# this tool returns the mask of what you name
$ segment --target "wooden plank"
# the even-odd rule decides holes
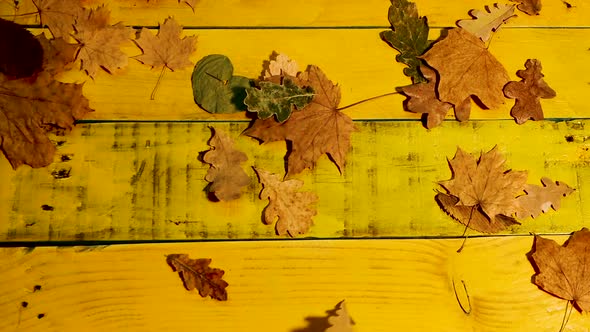
[[[71,136],[55,138],[61,142],[55,163],[44,169],[20,168],[13,172],[5,159],[1,159],[0,170],[5,175],[0,192],[0,238],[7,241],[199,239],[274,238],[274,228],[261,223],[261,212],[267,203],[258,199],[260,186],[250,165],[284,174],[285,143],[277,142],[260,146],[254,139],[239,136],[248,123],[169,123],[109,123],[80,125]],[[563,181],[578,190],[563,202],[562,208],[508,230],[504,233],[563,232],[589,224],[590,184],[590,119],[566,122],[536,122],[518,126],[510,121],[480,121],[463,124],[449,121],[436,130],[427,131],[417,122],[356,122],[359,131],[352,135],[352,147],[344,174],[340,176],[336,168],[324,155],[314,171],[307,171],[296,177],[305,181],[305,189],[314,191],[319,195],[318,212],[309,237],[419,236],[460,235],[464,229],[440,210],[434,200],[437,181],[448,179],[451,175],[446,159],[454,155],[457,145],[470,152],[487,151],[497,144],[507,157],[509,168],[530,171],[529,183],[538,184],[542,176]],[[203,190],[207,183],[203,180],[208,167],[197,160],[198,152],[208,150],[209,126],[228,132],[236,139],[237,147],[248,155],[249,161],[243,165],[253,181],[237,201],[213,203],[208,200]],[[43,209],[45,204],[54,210]]]
[[[198,49],[193,59],[194,63],[207,54],[225,54],[232,60],[236,74],[254,78],[258,77],[262,70],[262,63],[274,51],[288,54],[304,68],[309,64],[315,64],[322,68],[329,78],[340,85],[342,90],[341,107],[367,98],[395,91],[395,87],[408,85],[411,81],[401,73],[404,67],[394,60],[397,53],[378,37],[379,29],[362,30],[199,30],[186,33],[198,35]],[[590,54],[586,41],[590,39],[590,29],[505,29],[496,35],[489,49],[505,66],[512,79],[517,80],[516,71],[524,68],[524,62],[529,58],[538,58],[542,62],[545,79],[557,92],[557,98],[542,101],[546,118],[587,117],[587,96],[590,92],[588,77],[590,77]],[[244,113],[233,115],[212,115],[202,110],[194,103],[191,82],[192,68],[165,73],[155,100],[150,100],[150,95],[156,83],[160,69],[154,70],[130,58],[129,66],[116,76],[101,72],[94,81],[77,72],[63,77],[64,81],[85,82],[84,93],[96,111],[88,116],[95,119],[176,120],[245,119]],[[404,111],[402,104],[405,98],[399,94],[376,100],[347,109],[345,112],[355,119],[419,119],[420,115]],[[473,104],[472,119],[508,119],[514,101],[506,98],[506,103],[498,109],[483,110]],[[139,49],[130,43],[125,50],[129,56],[139,55]],[[432,38],[439,37],[439,31],[433,31]]]
[[[226,242],[170,244],[121,245],[95,249],[91,247],[53,248],[9,248],[1,250],[0,263],[3,272],[0,276],[0,329],[6,331],[188,331],[320,331],[310,327],[312,321],[319,325],[325,321],[326,312],[345,298],[350,313],[356,324],[354,331],[411,331],[556,332],[561,324],[566,302],[540,290],[530,281],[534,271],[526,256],[533,244],[533,237],[516,237],[469,239],[462,253],[455,253],[462,240],[389,240]],[[212,258],[212,266],[226,270],[224,278],[229,284],[227,303],[204,299],[184,289],[178,275],[167,266],[164,256],[172,253],[186,253],[195,258]],[[590,315],[573,312],[565,331],[589,332]],[[471,313],[466,316],[458,304],[453,288],[455,283],[464,306],[469,307],[461,282],[465,283],[471,302]],[[558,235],[555,240],[563,242],[567,237]],[[34,292],[35,284],[42,288]],[[26,309],[20,304],[27,301]]]
[[[212,26],[221,27],[254,26],[258,27],[273,26],[322,27],[348,27],[371,26],[388,27],[387,12],[390,2],[386,0],[365,0],[360,8],[357,0],[318,0],[314,1],[296,0],[254,1],[224,0],[200,0],[193,12],[189,7],[174,0],[147,1],[143,0],[86,0],[87,7],[95,7],[104,3],[112,10],[112,22],[122,21],[129,25],[142,26],[155,26],[168,16],[173,16],[185,26]],[[590,4],[583,0],[545,0],[540,16],[531,16],[518,12],[518,17],[510,21],[509,26],[523,27],[538,26],[589,26]],[[454,26],[457,20],[468,18],[468,10],[481,8],[494,2],[482,0],[466,1],[455,0],[442,2],[434,0],[416,0],[420,14],[427,16],[431,26],[442,27]],[[31,0],[19,0],[19,14],[37,12]],[[0,1],[0,15],[14,15],[13,1]],[[39,23],[35,16],[16,17],[19,22],[31,24]]]

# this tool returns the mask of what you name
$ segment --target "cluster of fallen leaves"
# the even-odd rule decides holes
[[[473,102],[486,109],[494,109],[503,104],[506,98],[516,99],[516,103],[510,112],[519,125],[530,119],[539,120],[544,118],[539,98],[551,98],[557,94],[544,82],[540,60],[528,59],[525,64],[526,69],[518,71],[517,75],[523,80],[519,82],[510,82],[507,71],[488,49],[493,33],[515,15],[515,7],[530,15],[536,15],[541,7],[540,0],[519,0],[520,5],[508,4],[497,4],[486,6],[484,10],[470,10],[471,19],[458,20],[457,27],[444,32],[447,34],[434,42],[428,40],[429,29],[426,17],[420,17],[415,4],[406,0],[391,0],[392,4],[389,10],[389,20],[393,29],[381,32],[382,38],[399,52],[395,60],[407,65],[403,73],[411,78],[414,84],[397,89],[407,97],[405,107],[408,111],[424,114],[426,128],[432,128],[441,124],[448,111],[453,108],[457,120],[464,121],[469,119]]]
[[[24,164],[34,167],[45,167],[53,161],[55,146],[48,137],[49,133],[63,134],[71,130],[75,122],[92,110],[87,99],[82,94],[83,84],[58,82],[63,72],[73,70],[75,62],[90,78],[95,78],[100,70],[112,73],[128,64],[128,57],[121,48],[135,38],[135,30],[121,23],[111,24],[109,10],[105,5],[94,8],[84,8],[80,0],[33,0],[33,4],[37,8],[40,24],[48,28],[53,38],[48,39],[44,33],[34,36],[18,24],[0,19],[0,43],[2,50],[0,57],[0,131],[0,147],[14,169]],[[172,71],[191,66],[189,57],[196,49],[196,36],[180,38],[182,27],[169,17],[161,25],[157,36],[147,29],[142,29],[135,43],[144,53],[134,58],[143,63],[155,67],[162,67],[162,75],[166,67]]]

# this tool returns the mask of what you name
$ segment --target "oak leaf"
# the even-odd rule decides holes
[[[59,38],[47,39],[43,33],[35,37],[40,43],[43,49],[43,70],[52,74],[52,75],[56,75],[70,68],[73,64],[78,47],[76,45],[67,43],[63,38]]]
[[[478,160],[458,147],[455,157],[448,162],[453,173],[452,179],[439,182],[441,186],[447,190],[447,194],[456,197],[456,202],[446,197],[437,195],[437,201],[446,212],[450,214],[456,219],[474,229],[473,226],[477,227],[477,223],[472,225],[471,222],[484,218],[495,224],[495,228],[487,229],[475,229],[484,232],[492,232],[501,230],[501,228],[517,222],[512,220],[496,219],[501,215],[509,218],[517,211],[516,196],[521,193],[527,179],[527,171],[506,170],[504,166],[505,160],[496,146],[491,150],[482,154]],[[457,209],[457,205],[468,209]]]
[[[125,67],[128,63],[128,56],[121,51],[120,47],[122,43],[132,39],[134,33],[133,29],[125,26],[120,22],[114,25],[110,25],[110,12],[105,6],[101,6],[96,9],[86,10],[81,14],[76,22],[73,38],[79,43],[80,47],[76,58],[81,60],[81,69],[85,71],[90,77],[94,77],[99,69],[102,68],[111,74],[116,69]]]
[[[353,332],[353,322],[347,310],[345,301],[343,301],[339,304],[339,308],[336,310],[335,315],[328,318],[328,322],[331,326],[326,329],[325,332]]]
[[[449,31],[447,37],[434,44],[431,49],[421,57],[427,61],[428,65],[435,69],[440,75],[437,92],[440,100],[451,103],[456,107],[467,103],[473,95],[485,106],[489,108],[495,108],[504,102],[504,95],[502,89],[509,79],[507,72],[502,65],[486,48],[482,40],[463,29],[455,28]]]
[[[514,16],[515,5],[503,4],[493,4],[495,5],[485,7],[485,11],[477,10],[472,10],[468,13],[474,18],[469,20],[462,20],[458,21],[457,25],[476,36],[485,42],[489,40],[491,36],[491,33],[497,31],[502,24],[506,23],[506,21]]]
[[[533,277],[533,283],[545,291],[555,296],[572,302],[576,307],[580,311],[590,312],[590,232],[587,228],[583,228],[573,233],[563,246],[558,245],[554,240],[546,239],[540,236],[535,236],[534,246],[531,257],[535,267],[536,273]]]
[[[417,83],[412,85],[399,88],[399,91],[408,97],[405,103],[406,109],[411,112],[424,114],[426,119],[425,124],[427,129],[433,128],[441,124],[452,105],[448,103],[440,101],[436,95],[436,87],[437,79],[436,72],[427,66],[421,66],[420,70],[427,81],[426,83]]]
[[[523,79],[520,82],[512,81],[506,84],[503,90],[506,97],[516,99],[515,104],[511,110],[511,114],[519,125],[530,119],[537,120],[545,119],[539,98],[552,98],[556,96],[556,92],[548,86],[548,84],[543,80],[542,67],[540,61],[536,59],[528,59],[525,64],[526,70],[517,70],[517,76]]]
[[[201,297],[205,297],[209,296],[213,299],[223,301],[227,301],[227,289],[228,283],[222,279],[224,271],[220,269],[210,267],[211,259],[190,259],[187,254],[171,254],[166,256],[166,261],[174,272],[178,272],[181,279],[186,289],[190,291],[194,289],[198,290]]]
[[[283,76],[288,76],[295,77],[299,71],[298,64],[294,60],[290,59],[287,55],[283,54],[276,54],[273,59],[269,61],[267,66],[265,66],[263,74],[263,78],[264,80],[268,79],[272,77]]]
[[[263,187],[260,193],[260,200],[268,199],[269,203],[265,208],[263,214],[263,220],[265,224],[271,224],[276,221],[275,231],[279,235],[288,235],[292,237],[306,233],[313,223],[312,217],[318,213],[310,206],[317,202],[318,198],[314,193],[297,191],[303,186],[303,181],[297,179],[293,179],[282,181],[278,175],[259,169],[254,168]]]
[[[242,187],[246,186],[250,183],[250,179],[243,169],[241,168],[240,163],[247,161],[248,159],[245,153],[235,149],[233,140],[225,133],[217,129],[212,129],[213,135],[209,143],[212,149],[206,152],[203,156],[203,161],[211,165],[204,179],[209,182],[208,191],[214,194],[217,199],[224,201],[234,200],[240,197]]]
[[[74,29],[74,25],[78,17],[83,14],[84,9],[80,1],[81,0],[32,0],[33,3],[37,9],[39,14],[41,24],[47,26],[50,31],[55,38],[63,37],[67,38]]]
[[[19,78],[31,76],[41,70],[42,66],[44,52],[39,42],[29,31],[19,24],[9,21],[0,18],[0,72],[8,76],[15,78]]]
[[[412,78],[413,83],[426,82],[425,78],[420,73],[419,69],[421,62],[419,58],[429,46],[428,35],[429,29],[426,17],[420,17],[417,10],[416,4],[405,0],[391,0],[391,5],[388,12],[388,18],[391,25],[391,30],[381,31],[380,37],[392,47],[400,52],[396,57],[396,61],[407,65],[403,72],[407,76]]]
[[[287,176],[299,173],[307,168],[313,168],[318,159],[324,154],[329,154],[341,173],[345,164],[346,155],[350,147],[350,135],[355,129],[352,120],[337,108],[341,97],[340,88],[328,79],[324,73],[316,66],[309,66],[305,72],[300,73],[297,77],[300,86],[310,86],[316,93],[311,103],[301,110],[293,113],[287,121],[280,123],[271,118],[264,120],[257,119],[243,134],[259,139],[264,142],[286,140],[292,142],[292,149],[288,155],[287,166]]]
[[[516,217],[519,219],[524,219],[530,217],[535,218],[542,213],[546,213],[551,207],[555,210],[559,209],[560,207],[561,198],[567,196],[573,192],[574,190],[566,184],[560,181],[555,182],[548,178],[544,177],[540,180],[544,186],[540,186],[527,184],[523,187],[527,195],[522,195],[516,198],[516,206],[517,204]]]
[[[517,9],[527,14],[532,16],[535,15],[539,15],[540,11],[542,7],[541,0],[509,0],[512,2],[520,3],[517,5]]]
[[[246,89],[247,96],[244,101],[248,108],[248,111],[257,113],[258,118],[263,119],[267,119],[275,115],[278,122],[285,122],[290,116],[292,112],[296,109],[300,110],[307,106],[314,96],[313,89],[309,87],[301,88],[294,83],[291,79],[285,78],[282,85],[271,82],[267,82],[263,81],[259,83],[260,89],[253,87]]]
[[[23,164],[33,167],[43,167],[52,163],[56,148],[47,136],[47,133],[69,131],[73,127],[76,120],[83,118],[86,113],[91,112],[88,101],[82,94],[82,84],[56,82],[47,72],[43,72],[35,79],[26,79],[8,80],[5,76],[0,75],[0,138],[0,147],[14,169]]]

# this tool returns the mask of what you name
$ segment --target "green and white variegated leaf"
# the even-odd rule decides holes
[[[295,107],[300,110],[310,103],[314,96],[313,89],[310,87],[302,88],[298,86],[289,78],[285,78],[283,85],[265,81],[260,82],[260,89],[252,87],[246,90],[247,95],[244,102],[247,106],[249,111],[258,113],[258,118],[263,119],[267,119],[276,114],[277,121],[282,122],[286,121],[290,116]]]

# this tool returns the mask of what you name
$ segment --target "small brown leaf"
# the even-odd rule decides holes
[[[263,220],[265,224],[271,224],[276,221],[275,229],[278,235],[283,235],[287,234],[292,237],[297,235],[306,233],[313,223],[312,219],[317,213],[310,205],[316,204],[318,198],[314,193],[308,192],[297,192],[303,185],[303,181],[294,179],[282,181],[278,175],[259,169],[255,169],[263,188],[259,196],[261,200],[268,199],[269,203],[264,210],[263,215]]]
[[[324,331],[327,332],[353,332],[353,322],[347,310],[345,300],[339,303],[339,307],[336,312],[335,315],[328,318],[328,321],[331,326]]]
[[[40,43],[43,49],[43,70],[55,75],[61,73],[69,68],[73,64],[76,53],[78,49],[76,45],[68,43],[62,38],[47,39],[43,33],[35,37]]]
[[[516,99],[515,104],[511,110],[511,114],[519,125],[530,119],[537,120],[545,119],[539,98],[555,98],[556,92],[548,86],[548,84],[543,80],[542,67],[540,61],[536,59],[528,59],[525,64],[526,70],[517,70],[517,76],[523,79],[520,82],[512,81],[506,84],[503,90],[506,97]]]
[[[211,259],[190,259],[187,254],[171,254],[166,257],[167,262],[174,272],[178,271],[180,277],[186,289],[190,291],[194,289],[198,290],[201,297],[205,297],[209,296],[213,299],[223,301],[227,301],[227,293],[226,288],[229,284],[223,280],[224,271],[220,269],[210,267]]]
[[[532,261],[534,262],[536,273],[533,277],[533,283],[545,291],[557,297],[570,301],[581,311],[590,312],[590,232],[587,228],[583,228],[573,233],[563,246],[558,245],[554,240],[546,239],[540,236],[536,236],[532,253]]]
[[[468,13],[474,18],[470,20],[461,20],[457,22],[458,26],[478,37],[485,42],[489,40],[491,36],[491,33],[497,31],[503,23],[504,24],[509,19],[514,16],[514,5],[502,4],[496,4],[485,7],[485,11],[477,10],[472,10]]]
[[[299,70],[298,65],[295,61],[290,59],[287,55],[283,54],[276,54],[273,59],[268,62],[268,66],[265,66],[263,74],[263,79],[268,80],[274,77],[290,76],[293,77],[297,76]],[[279,81],[275,83],[280,83]]]
[[[33,0],[33,4],[36,6],[39,13],[41,24],[46,25],[54,37],[57,38],[62,37],[67,38],[74,29],[73,27],[77,18],[83,13],[84,9],[81,4],[80,0]]]
[[[517,7],[519,10],[529,15],[539,15],[540,11],[542,7],[541,0],[509,0],[512,2],[520,3]]]
[[[207,163],[211,165],[204,180],[211,182],[208,191],[214,194],[219,200],[227,201],[236,199],[241,196],[241,188],[250,184],[250,179],[239,164],[248,160],[247,155],[238,150],[234,149],[234,142],[227,134],[222,131],[212,128],[213,134],[209,144],[212,148],[203,155],[203,160]]]
[[[544,186],[540,186],[527,184],[523,187],[527,195],[522,195],[516,198],[517,207],[516,216],[519,219],[524,219],[530,217],[535,218],[542,213],[546,213],[551,207],[555,210],[560,208],[561,197],[565,197],[575,191],[566,184],[561,182],[555,182],[548,178],[544,177],[540,180]]]

